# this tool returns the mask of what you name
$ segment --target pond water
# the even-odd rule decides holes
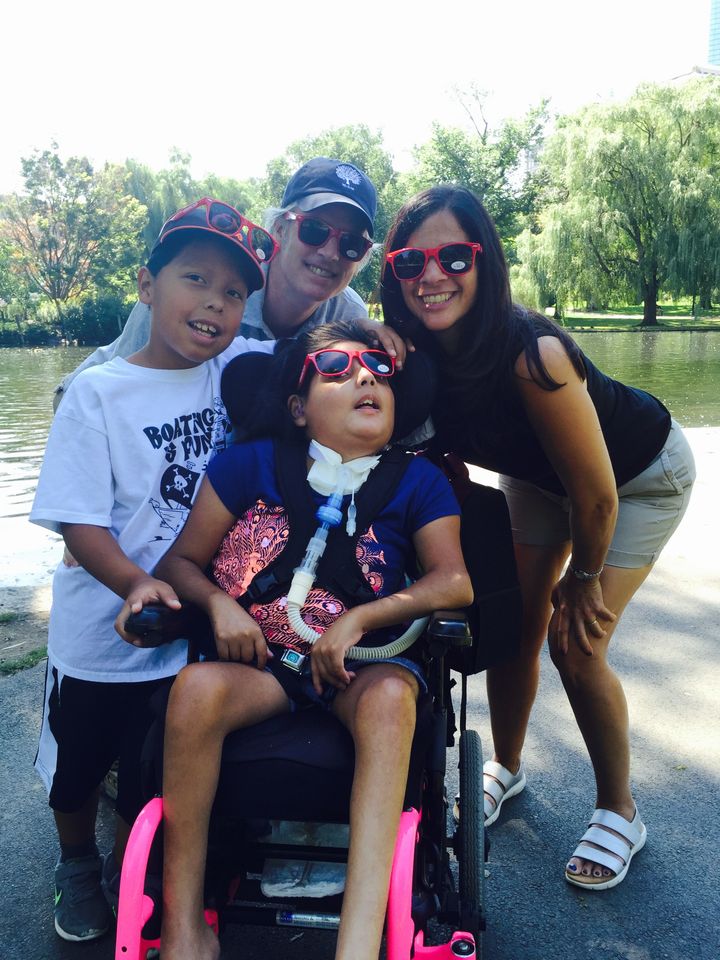
[[[572,334],[585,353],[603,372],[621,381],[641,388],[657,396],[669,409],[680,424],[689,427],[720,427],[720,331],[683,332],[639,331],[624,333],[597,332]]]
[[[583,350],[605,373],[654,393],[669,407],[678,421],[685,426],[720,426],[720,332],[652,332],[626,333],[582,333],[576,337]],[[30,508],[52,414],[52,393],[56,384],[91,351],[87,348],[68,347],[35,349],[0,349],[0,519],[25,517]]]

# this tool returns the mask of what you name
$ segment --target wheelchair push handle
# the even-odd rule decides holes
[[[443,610],[432,613],[426,632],[429,653],[433,657],[443,656],[452,648],[458,648],[471,647],[473,643],[473,635],[467,617],[463,611],[457,610]]]
[[[157,647],[181,638],[188,639],[200,631],[207,631],[209,624],[205,614],[197,607],[191,604],[183,604],[180,609],[172,609],[162,604],[149,604],[137,613],[131,613],[125,623],[126,632],[141,638],[145,647]]]

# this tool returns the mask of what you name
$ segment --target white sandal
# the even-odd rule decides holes
[[[522,762],[515,774],[494,760],[484,762],[483,769],[483,778],[485,827],[490,826],[498,818],[504,800],[508,799],[520,793],[526,787],[526,777]]]
[[[647,836],[647,831],[639,816],[637,807],[633,819],[629,821],[615,812],[601,808],[595,810],[591,818],[589,828],[583,836],[572,856],[594,863],[613,871],[615,875],[601,882],[593,882],[592,878],[580,879],[581,875],[570,871],[568,866],[565,870],[565,878],[571,884],[585,889],[598,891],[611,888],[622,882],[626,875],[633,856],[644,847]],[[609,828],[621,836],[616,836],[603,827]]]

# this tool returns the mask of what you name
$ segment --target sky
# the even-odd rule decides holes
[[[433,122],[467,127],[468,119],[453,91],[474,84],[487,94],[487,117],[493,126],[548,97],[552,113],[566,113],[590,101],[628,96],[640,82],[669,80],[707,62],[710,0],[441,0],[256,0],[141,0],[8,0],[0,10],[0,73],[1,105],[0,194],[21,189],[20,159],[57,141],[62,157],[84,155],[96,164],[134,158],[157,170],[166,166],[174,147],[190,155],[195,178],[211,173],[240,179],[264,175],[266,163],[295,141],[350,122],[379,130],[398,170],[410,167],[413,148],[429,139]]]

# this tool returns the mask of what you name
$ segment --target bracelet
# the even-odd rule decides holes
[[[601,566],[600,569],[594,572],[588,572],[581,569],[577,568],[570,562],[568,566],[569,570],[575,578],[583,582],[587,582],[595,579],[600,576],[605,566]]]

